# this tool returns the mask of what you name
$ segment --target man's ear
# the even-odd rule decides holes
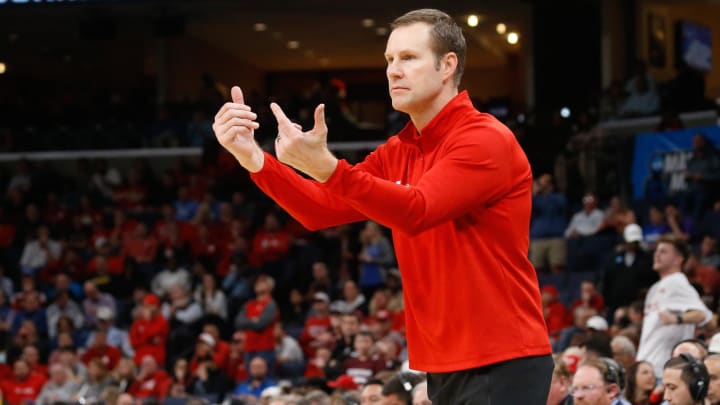
[[[442,57],[441,61],[441,65],[440,67],[443,72],[443,79],[446,80],[453,78],[456,72],[458,64],[458,58],[456,52],[448,52]]]
[[[618,396],[619,396],[619,388],[617,384],[613,383],[612,383],[608,385],[607,390],[608,394],[609,394],[614,398]]]

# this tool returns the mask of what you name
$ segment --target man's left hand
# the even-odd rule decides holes
[[[658,313],[660,321],[662,325],[666,325],[677,324],[677,317],[675,313],[664,310],[662,310]]]
[[[325,182],[333,173],[337,165],[338,161],[327,148],[327,136],[328,130],[325,121],[323,104],[318,105],[314,114],[314,126],[311,130],[303,132],[301,128],[290,120],[276,103],[272,103],[270,107],[278,123],[278,135],[275,143],[277,156],[280,161],[306,174],[319,182]]]

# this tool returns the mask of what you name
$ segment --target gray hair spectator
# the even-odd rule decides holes
[[[625,369],[629,369],[631,365],[635,363],[636,351],[636,345],[626,336],[619,335],[612,338],[611,343],[612,354],[615,361],[622,365]]]

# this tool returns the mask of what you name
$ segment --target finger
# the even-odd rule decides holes
[[[270,106],[271,110],[273,113],[278,123],[278,126],[292,126],[292,122],[290,120],[284,113],[280,106],[276,103],[271,103]]]
[[[314,114],[314,118],[315,122],[314,125],[313,130],[324,130],[326,127],[325,117],[324,112],[325,108],[324,104],[321,104],[316,107]]]
[[[216,118],[216,122],[223,124],[235,118],[245,119],[253,121],[257,119],[257,115],[254,113],[244,109],[227,109],[223,114]]]
[[[220,120],[223,115],[228,111],[232,110],[236,110],[251,111],[251,108],[247,105],[228,102],[225,102],[218,112],[214,117],[216,121]]]
[[[231,94],[233,102],[240,104],[244,104],[244,99],[242,91],[239,86],[233,86],[231,89]]]
[[[259,128],[259,124],[255,121],[248,119],[235,117],[229,122],[232,126],[239,127],[245,127],[253,129],[255,129]]]

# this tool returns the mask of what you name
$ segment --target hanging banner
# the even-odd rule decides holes
[[[660,174],[666,185],[669,195],[686,190],[685,176],[686,164],[692,155],[692,139],[697,134],[701,134],[710,140],[716,147],[720,146],[720,127],[714,126],[686,129],[667,132],[641,133],[635,136],[634,157],[632,171],[633,199],[638,200],[644,199],[645,186],[653,173]]]

